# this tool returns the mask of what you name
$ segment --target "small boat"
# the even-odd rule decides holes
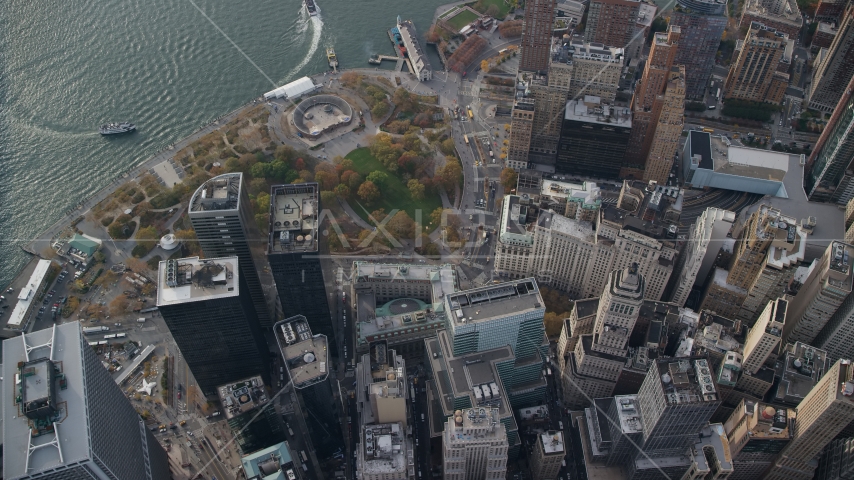
[[[136,131],[136,126],[129,122],[123,122],[119,123],[110,123],[99,126],[99,133],[103,135],[109,135],[126,133]]]
[[[326,52],[328,60],[329,66],[334,69],[337,68],[338,64],[337,58],[334,50],[332,47],[328,48],[327,48]]]
[[[378,54],[372,54],[368,61],[368,63],[373,64],[381,64],[381,61]]]
[[[318,15],[317,8],[315,4],[314,0],[304,0],[304,4],[307,12],[308,12],[310,16],[316,16]]]

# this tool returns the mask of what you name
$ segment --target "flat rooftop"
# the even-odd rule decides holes
[[[288,478],[285,472],[292,470],[295,472],[291,453],[287,442],[282,442],[275,445],[254,452],[241,458],[245,473],[248,478],[254,478],[254,476],[262,474],[262,467],[264,472],[263,480],[287,480]]]
[[[631,113],[629,107],[619,107],[607,104],[603,104],[600,97],[595,96],[585,95],[583,99],[571,100],[567,102],[565,110],[565,120],[594,123],[599,124],[619,127],[629,129],[632,123]]]
[[[544,309],[544,302],[537,287],[536,281],[532,278],[506,282],[472,289],[459,292],[446,296],[446,312],[455,324],[482,323],[498,318],[527,313],[531,313]]]
[[[622,471],[621,467],[617,466],[608,467],[594,462],[591,450],[591,444],[590,433],[588,430],[588,424],[585,420],[585,411],[570,411],[571,422],[577,424],[583,456],[583,458],[576,458],[576,462],[583,462],[588,480],[624,480],[625,476]]]
[[[235,210],[239,210],[240,191],[242,183],[242,173],[237,172],[220,175],[212,178],[205,182],[199,187],[191,198],[189,208],[189,213],[208,211]]]
[[[328,377],[328,342],[326,336],[321,334],[312,335],[307,319],[303,316],[296,316],[277,322],[273,327],[275,336],[290,376],[295,388],[302,389],[323,381]]]
[[[712,377],[712,368],[708,361],[704,358],[691,357],[687,358],[677,358],[657,359],[658,369],[660,373],[659,379],[668,404],[699,403],[718,401],[720,397]]]
[[[613,397],[617,408],[617,412],[622,434],[629,434],[642,433],[643,429],[637,401],[637,395],[619,395]]]
[[[712,136],[711,139],[714,170],[719,173],[781,182],[788,173],[790,154],[761,149],[751,148],[732,145],[726,137],[720,136]]]
[[[730,448],[723,425],[719,423],[705,425],[700,432],[698,437],[693,446],[694,460],[697,464],[699,470],[707,470],[711,468],[708,464],[707,453],[706,455],[705,450],[710,448],[714,451],[715,457],[720,464],[721,470],[733,470]]]
[[[828,367],[827,363],[827,353],[823,350],[811,346],[801,342],[787,345],[783,359],[778,362],[777,375],[781,377],[773,400],[778,402],[797,403],[807,395],[824,374]]]
[[[2,375],[6,380],[2,382],[2,431],[4,443],[3,478],[16,478],[39,474],[61,465],[66,465],[90,458],[90,439],[83,374],[83,348],[91,348],[83,342],[79,322],[70,322],[4,341],[2,347]],[[56,408],[45,410],[43,419],[37,421],[29,418],[22,413],[24,406],[15,401],[18,394],[15,378],[22,378],[26,401],[37,401],[46,397],[49,390],[53,389],[55,397],[49,402]],[[46,366],[51,365],[59,369],[65,384],[60,383],[60,377],[47,371]],[[38,448],[28,453],[27,446],[32,431],[31,443]],[[38,359],[47,359],[51,362],[37,362]],[[55,433],[52,429],[54,421],[56,425]],[[23,364],[24,372],[19,367],[19,363]],[[50,378],[56,382],[51,386]],[[29,405],[36,408],[42,405]]]
[[[190,257],[181,259],[160,261],[158,273],[157,307],[230,297],[235,297],[239,295],[239,273],[237,257],[225,257],[210,259],[201,259],[197,257]]]
[[[582,221],[568,218],[562,215],[549,211],[541,211],[536,221],[539,227],[562,233],[589,243],[594,243],[596,238],[596,232],[592,222]]]
[[[800,165],[800,155],[788,155],[789,164],[788,173],[783,180],[784,187],[788,197],[786,198],[768,196],[763,199],[762,203],[778,209],[801,222],[812,216],[815,220],[815,226],[807,239],[806,261],[821,257],[825,249],[832,241],[844,238],[844,207],[834,204],[809,201],[803,188],[804,166]],[[759,208],[759,204],[755,204],[747,210],[751,213]]]
[[[364,459],[360,466],[363,473],[380,474],[390,474],[406,472],[407,466],[407,459],[409,447],[402,425],[398,423],[366,425],[363,432],[362,441],[360,445],[362,449],[361,453]]]
[[[318,196],[318,183],[304,183],[302,184],[276,185],[271,188],[269,225],[268,254],[277,254],[315,252],[318,250],[318,218],[320,206]]]
[[[264,383],[260,376],[253,376],[240,381],[227,384],[217,388],[217,395],[224,410],[226,418],[229,419],[250,411],[266,403],[268,399]]]
[[[6,328],[15,329],[21,329],[26,327],[24,322],[29,312],[37,294],[38,290],[50,268],[51,261],[42,259],[37,262],[35,269],[24,287],[21,288],[17,297],[17,302],[13,310],[7,323]]]
[[[362,278],[384,282],[430,282],[432,289],[432,303],[439,303],[445,295],[455,292],[456,287],[456,273],[455,266],[451,264],[434,265],[416,264],[381,263],[361,261],[353,262],[353,273],[354,281],[358,282]]]
[[[601,189],[596,183],[590,182],[575,183],[557,180],[550,178],[543,178],[540,194],[554,198],[573,199],[577,201],[581,201],[585,204],[590,204],[601,205]]]
[[[539,435],[539,440],[543,446],[543,450],[546,455],[559,455],[563,456],[566,452],[563,436],[563,432],[559,431],[548,431]]]

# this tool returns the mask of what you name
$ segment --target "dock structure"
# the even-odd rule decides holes
[[[396,63],[394,71],[400,71],[404,63],[406,63],[410,70],[410,72],[412,71],[408,61],[403,57],[398,56],[382,55],[373,55],[368,61],[370,64],[379,65],[384,61],[392,61]]]

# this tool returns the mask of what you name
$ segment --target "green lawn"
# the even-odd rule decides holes
[[[389,176],[388,185],[381,189],[381,198],[373,205],[364,205],[354,193],[355,200],[350,200],[351,206],[364,220],[369,221],[368,214],[372,211],[382,208],[388,213],[395,209],[405,210],[412,219],[416,220],[416,210],[421,210],[421,216],[422,222],[428,222],[430,213],[442,206],[441,200],[438,195],[426,195],[424,199],[419,201],[413,200],[405,183],[395,174],[390,172],[372,155],[366,146],[349,152],[345,157],[353,161],[355,170],[365,178],[369,173],[376,171],[384,172]],[[365,209],[359,205],[361,202]]]
[[[483,5],[483,11],[480,13],[485,13],[490,5],[495,5],[498,9],[498,14],[494,17],[498,20],[503,20],[508,14],[510,10],[510,5],[506,4],[503,0],[479,0],[479,4]]]
[[[456,33],[473,21],[477,20],[478,16],[469,10],[462,10],[458,14],[446,20],[450,25],[456,29]],[[499,0],[500,2],[504,0]]]

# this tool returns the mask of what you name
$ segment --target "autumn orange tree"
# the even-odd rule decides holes
[[[456,50],[451,56],[448,61],[452,69],[458,72],[464,71],[468,65],[472,63],[479,54],[483,52],[487,45],[487,41],[478,35],[472,35],[465,40]]]

